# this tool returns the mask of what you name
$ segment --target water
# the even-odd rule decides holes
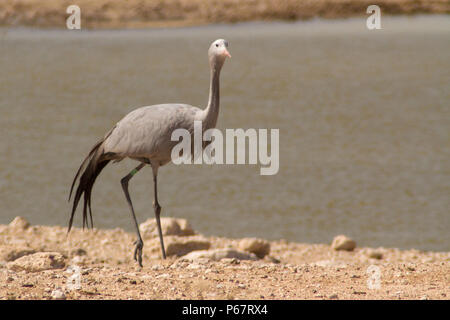
[[[259,165],[176,166],[171,164],[161,168],[159,176],[159,195],[163,216],[186,217],[199,232],[209,235],[236,237],[252,236],[312,243],[329,243],[335,235],[343,233],[352,237],[362,246],[385,246],[450,251],[450,58],[450,20],[447,16],[411,17],[382,18],[383,30],[368,31],[364,19],[288,23],[259,23],[162,30],[106,31],[41,31],[26,29],[0,29],[0,153],[0,223],[8,223],[17,215],[25,216],[32,224],[67,225],[70,208],[67,199],[72,178],[91,146],[128,112],[139,106],[168,102],[182,102],[203,107],[207,102],[209,74],[206,52],[211,41],[219,37],[229,40],[232,59],[227,61],[222,72],[219,128],[280,128],[280,170],[276,176],[259,176]],[[132,232],[133,223],[119,182],[136,164],[133,160],[107,166],[97,181],[93,194],[94,225],[103,228],[121,227]],[[140,222],[153,216],[151,171],[150,167],[136,175],[129,185]],[[81,213],[77,211],[76,226],[81,224]]]

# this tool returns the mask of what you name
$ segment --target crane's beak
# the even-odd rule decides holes
[[[225,47],[223,54],[225,56],[231,58],[231,55]]]

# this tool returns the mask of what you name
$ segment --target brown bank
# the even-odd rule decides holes
[[[162,221],[169,254],[167,261],[160,258],[159,241],[154,229],[154,221],[150,220],[141,225],[145,243],[144,250],[144,267],[140,269],[132,257],[134,235],[121,229],[107,230],[83,230],[76,228],[67,237],[67,229],[59,226],[30,226],[28,222],[18,217],[8,225],[0,225],[0,299],[450,299],[450,252],[427,252],[381,248],[374,249],[354,247],[355,241],[342,235],[335,238],[333,245],[292,243],[283,240],[270,242],[262,239],[231,239],[203,236],[196,233],[186,220],[166,218]]]
[[[374,4],[372,0],[216,0],[212,1],[196,0],[129,0],[125,1],[115,0],[77,0],[76,3],[81,9],[82,28],[132,28],[198,25],[212,23],[226,23],[261,20],[265,21],[276,20],[287,20],[308,19],[316,17],[329,18],[340,18],[366,15],[367,6]],[[7,26],[30,26],[60,28],[65,28],[68,15],[65,10],[75,2],[71,0],[1,0],[0,5],[0,25]],[[450,13],[450,0],[379,0],[375,3],[380,6],[383,14],[441,14]]]

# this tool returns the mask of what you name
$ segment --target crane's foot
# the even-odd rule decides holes
[[[134,252],[134,260],[138,262],[140,267],[143,267],[142,262],[142,255],[143,243],[142,239],[137,239],[134,244],[136,245]]]

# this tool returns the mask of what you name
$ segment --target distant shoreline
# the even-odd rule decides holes
[[[184,1],[133,0],[123,1],[101,0],[92,1],[86,0],[69,1],[65,0],[44,0],[40,1],[20,0],[5,0],[0,3],[0,27],[14,27],[23,26],[45,28],[66,28],[66,20],[68,16],[65,9],[72,4],[77,4],[81,9],[81,28],[86,29],[127,29],[196,26],[218,23],[231,23],[255,21],[287,21],[306,20],[316,18],[332,19],[369,16],[365,11],[370,4],[377,4],[381,9],[383,15],[450,14],[450,0],[325,0],[312,1],[300,0],[246,0],[242,1],[226,0],[216,2],[196,0]]]

